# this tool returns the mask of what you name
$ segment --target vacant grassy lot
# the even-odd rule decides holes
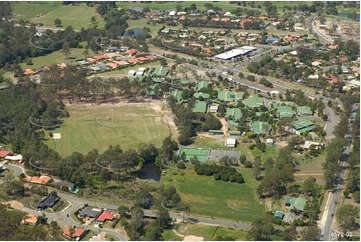
[[[137,28],[144,29],[142,28],[147,27],[150,29],[152,37],[155,37],[157,34],[159,30],[162,26],[161,24],[150,24],[146,23],[150,20],[146,19],[142,19],[132,20],[131,19],[127,21],[128,25],[129,25],[128,29],[132,29]]]
[[[196,3],[197,7],[201,7],[205,5],[203,4],[210,3],[214,6],[222,8],[223,10],[227,10],[230,11],[238,7],[237,6],[236,4],[232,4],[228,2],[213,2],[209,1],[195,2],[191,2],[185,1],[187,2],[148,2],[150,3],[142,2],[117,2],[117,5],[122,8],[128,9],[130,7],[140,6],[145,7],[152,8],[150,9],[165,10],[175,8],[178,6],[191,6],[191,5]]]
[[[42,23],[45,25],[54,25],[55,19],[59,18],[62,22],[62,27],[65,28],[70,25],[76,30],[80,30],[82,27],[87,28],[92,26],[91,18],[94,16],[97,21],[98,28],[103,28],[105,23],[101,16],[97,13],[95,8],[88,7],[84,4],[80,4],[74,5],[71,4],[67,5],[63,5],[59,2],[37,2],[33,3],[25,2],[20,2],[13,4],[14,12],[18,15],[17,18],[19,19],[23,18],[24,19]]]
[[[212,226],[200,224],[180,224],[177,229],[178,232],[186,236],[189,235],[199,236],[203,237],[205,241],[210,241],[214,240],[217,236],[226,236],[231,237],[235,240],[246,240],[246,232],[229,228],[220,227],[218,226]]]
[[[60,2],[13,2],[11,6],[12,6],[13,13],[17,14],[16,18],[19,19],[30,20],[38,15],[44,15],[53,10],[54,10],[62,5],[62,3]]]
[[[303,183],[303,182],[306,178],[311,177],[311,176],[316,178],[318,184],[324,185],[325,184],[324,175],[324,171],[322,167],[322,163],[324,163],[326,154],[322,152],[322,154],[316,157],[309,159],[304,159],[300,160],[300,164],[297,168],[297,172],[295,174],[295,181],[298,183]]]
[[[45,66],[46,65],[53,65],[63,63],[68,63],[73,62],[77,59],[81,59],[86,57],[83,53],[85,49],[79,48],[71,48],[71,51],[69,56],[67,58],[61,50],[55,51],[49,54],[44,56],[34,57],[32,59],[33,65],[28,65],[25,63],[20,64],[23,69],[33,69]],[[97,55],[90,50],[89,49],[89,54],[90,56]]]
[[[162,176],[161,182],[168,185],[172,184],[176,187],[183,201],[189,204],[191,208],[190,213],[209,217],[216,217],[230,220],[248,222],[252,222],[254,219],[263,215],[265,211],[264,206],[260,204],[256,197],[255,191],[256,189],[256,182],[253,177],[251,169],[242,169],[241,172],[245,179],[246,183],[242,184],[220,181],[216,181],[213,177],[199,176],[192,170],[187,170],[180,172],[175,172],[169,171],[166,175]],[[237,211],[232,210],[229,206],[233,208],[236,206]]]
[[[149,106],[149,102],[142,104],[131,104],[114,107],[114,119],[112,119],[112,105],[84,108],[69,108],[70,117],[65,119],[60,128],[53,132],[60,132],[62,137],[57,141],[56,150],[64,157],[76,151],[84,154],[93,149],[97,149],[100,153],[107,149],[109,145],[115,145],[119,144],[123,150],[138,147],[140,143],[152,143],[158,147],[166,136],[170,135],[170,131],[167,124],[162,121],[162,114],[155,111]],[[49,139],[47,143],[52,148],[54,148],[54,141]],[[99,125],[95,120],[96,118],[101,119]],[[112,127],[117,127],[112,128],[101,126],[100,124]]]

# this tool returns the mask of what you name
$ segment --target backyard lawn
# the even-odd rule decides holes
[[[140,143],[151,143],[159,147],[164,138],[171,134],[167,124],[162,121],[162,114],[155,112],[147,103],[138,105],[132,104],[114,107],[114,117],[112,113],[112,107],[109,105],[105,107],[100,106],[89,108],[69,108],[70,117],[65,119],[64,122],[58,130],[54,131],[56,133],[61,133],[61,139],[57,140],[55,150],[64,157],[71,154],[76,151],[84,154],[93,149],[97,149],[100,153],[107,149],[109,145],[115,145],[119,144],[123,151],[132,148],[137,149]],[[49,139],[46,143],[53,149],[55,145],[53,140]],[[98,117],[98,123],[95,121]]]
[[[48,65],[54,65],[62,63],[69,63],[73,62],[78,59],[81,59],[86,57],[83,53],[85,49],[79,48],[72,48],[70,49],[70,53],[68,57],[64,55],[64,54],[61,50],[55,51],[47,55],[36,57],[31,58],[33,65],[28,65],[25,63],[21,63],[21,67],[24,69],[33,69],[42,67]],[[89,55],[92,56],[97,55],[90,50],[89,51]]]
[[[196,215],[221,218],[228,220],[247,222],[251,222],[256,218],[261,217],[265,212],[265,208],[260,203],[256,197],[256,182],[250,169],[241,169],[241,173],[244,177],[246,182],[242,184],[220,181],[221,180],[216,181],[213,177],[201,176],[197,175],[193,170],[176,171],[170,171],[165,175],[162,176],[161,182],[168,185],[174,185],[179,193],[184,202],[190,204],[190,213]]]

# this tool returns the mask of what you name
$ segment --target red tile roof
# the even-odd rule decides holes
[[[66,227],[63,232],[64,232],[64,234],[68,236],[73,238],[80,237],[85,231],[85,229],[79,228],[74,228],[73,231],[72,235],[70,234],[71,230],[71,227]]]
[[[99,55],[101,56],[96,56],[94,57],[96,60],[107,59],[110,57],[103,55]]]
[[[131,49],[127,51],[126,54],[129,55],[135,54],[137,51],[136,49]]]
[[[25,71],[24,70],[24,75],[32,75],[36,73],[36,72],[30,69],[29,69]]]
[[[108,210],[104,210],[101,214],[97,219],[97,221],[101,221],[102,222],[106,220],[113,220],[115,218]]]
[[[7,150],[0,150],[0,158],[3,158],[8,155],[11,154],[11,151]]]

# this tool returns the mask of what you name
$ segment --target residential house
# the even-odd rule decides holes
[[[13,152],[10,152],[12,151],[7,150],[0,150],[0,158],[4,158]]]
[[[295,199],[292,199],[292,202],[290,208],[291,211],[296,213],[303,212],[306,204],[307,202],[307,200],[305,198],[299,197]]]
[[[104,210],[97,218],[96,221],[99,222],[111,221],[115,218],[113,214],[109,211],[108,210]]]
[[[99,209],[97,209],[87,206],[85,207],[81,210],[80,210],[78,214],[80,216],[78,217],[83,217],[96,218],[101,214],[101,210]]]
[[[22,219],[21,224],[36,224],[37,220],[37,218],[34,214],[28,213],[30,214],[24,215],[26,216]]]
[[[37,204],[37,208],[41,210],[44,209],[53,207],[60,199],[61,198],[54,193],[50,193],[46,198]]]
[[[78,241],[82,239],[85,235],[86,234],[86,230],[82,228],[76,228],[66,227],[63,231],[64,235],[65,235],[70,238],[75,239],[77,240],[75,241]]]

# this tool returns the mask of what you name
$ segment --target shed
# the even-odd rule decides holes
[[[225,143],[226,147],[235,147],[236,143],[236,139],[234,138],[227,138],[226,141],[226,145]]]
[[[284,217],[284,213],[281,211],[277,211],[274,213],[274,217],[277,218],[281,219],[281,221]]]
[[[224,135],[224,132],[221,130],[209,130],[209,134],[210,133],[213,135]]]
[[[293,198],[287,197],[285,200],[285,205],[287,206],[291,206]]]
[[[241,131],[236,130],[232,130],[228,132],[230,136],[240,136],[241,135]]]

